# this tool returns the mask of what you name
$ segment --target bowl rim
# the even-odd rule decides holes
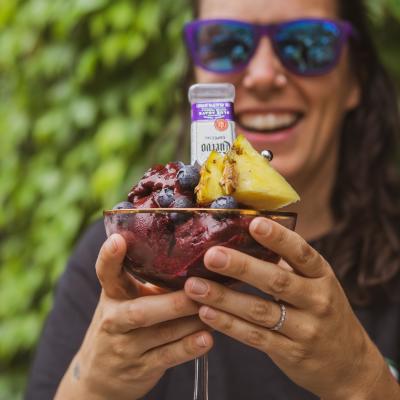
[[[205,208],[138,208],[134,209],[126,209],[104,210],[103,215],[104,217],[113,215],[122,214],[130,214],[153,213],[160,213],[158,214],[167,213],[205,213],[215,214],[224,213],[254,216],[284,217],[292,218],[297,219],[297,213],[293,212],[279,211],[262,210],[246,209],[227,209]]]

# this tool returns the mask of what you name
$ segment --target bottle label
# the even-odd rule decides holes
[[[233,102],[225,102],[205,102],[192,104],[191,146],[191,161],[193,165],[196,161],[202,165],[206,160],[212,150],[224,154],[229,151],[235,138],[235,128],[233,106]]]
[[[192,121],[207,121],[219,119],[234,120],[233,109],[233,103],[229,102],[206,102],[202,103],[198,103],[192,104]]]

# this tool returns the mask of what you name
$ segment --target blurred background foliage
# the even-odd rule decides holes
[[[92,220],[101,216],[101,210],[124,198],[133,181],[139,178],[151,163],[171,160],[183,125],[182,115],[175,111],[187,103],[181,91],[186,69],[185,54],[181,39],[181,27],[190,18],[189,1],[180,0],[0,0],[0,400],[21,398],[29,364],[44,318],[52,303],[52,291],[77,237]],[[400,36],[400,0],[369,0],[371,21],[382,56],[396,82],[400,87],[400,52],[397,47]]]

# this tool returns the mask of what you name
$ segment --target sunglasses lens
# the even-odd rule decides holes
[[[274,37],[275,46],[284,65],[289,69],[298,74],[305,75],[318,75],[326,72],[335,65],[340,51],[341,31],[337,25],[328,21],[299,21],[280,26]]]
[[[211,22],[206,24],[198,25],[194,33],[194,45],[197,58],[200,65],[214,72],[230,72],[240,68],[247,63],[253,52],[255,45],[255,35],[252,27],[233,22]]]

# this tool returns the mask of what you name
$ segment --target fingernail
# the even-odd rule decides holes
[[[214,249],[211,254],[211,256],[209,262],[210,262],[210,266],[214,268],[223,268],[227,264],[228,258],[226,254],[223,251]]]
[[[258,219],[255,221],[254,232],[257,234],[262,235],[268,235],[271,229],[271,227],[270,222],[264,219]]]
[[[190,292],[197,295],[201,295],[205,294],[208,290],[208,285],[204,282],[198,279],[193,279],[191,282],[190,288]]]
[[[195,340],[197,345],[200,347],[207,347],[207,343],[204,336],[202,335],[198,335],[200,336],[197,336]]]
[[[202,307],[200,310],[199,315],[204,318],[209,320],[213,320],[216,318],[217,314],[214,310],[209,307]]]
[[[117,252],[118,250],[118,246],[117,242],[113,236],[110,236],[108,240],[106,245],[108,250],[113,254]]]

